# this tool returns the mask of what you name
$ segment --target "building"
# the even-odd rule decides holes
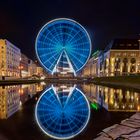
[[[132,90],[122,89],[112,88],[99,85],[93,85],[95,84],[89,85],[84,84],[82,87],[83,90],[86,94],[86,96],[90,102],[99,104],[101,108],[103,108],[102,107],[108,111],[112,111],[129,112],[139,112],[140,110],[140,95],[139,93]]]
[[[82,75],[86,77],[94,77],[98,76],[98,65],[100,64],[98,64],[100,56],[102,56],[102,51],[95,51],[97,52],[93,53],[92,58],[90,58],[90,59],[84,68],[82,72]]]
[[[30,77],[37,74],[37,67],[36,63],[34,63],[30,58],[28,61],[28,77]]]
[[[19,88],[19,92],[21,104],[23,104],[31,98],[38,92],[42,91],[43,89],[43,85],[39,84],[28,84],[24,85],[20,85]]]
[[[19,65],[20,73],[20,77],[24,78],[27,77],[28,77],[28,60],[29,60],[27,56],[21,53],[20,66]]]
[[[3,79],[10,77],[11,78],[18,78],[20,76],[20,72],[19,68],[20,62],[21,53],[19,48],[18,48],[7,40],[5,39],[0,39],[0,59],[1,57],[0,62],[0,77]]]
[[[124,75],[134,74],[136,73],[140,73],[140,50],[139,43],[137,39],[115,39],[108,45],[104,52],[104,59],[102,64],[103,66],[101,70],[102,70],[102,74],[101,75],[106,76]],[[98,74],[100,75],[100,73]]]
[[[37,73],[35,73],[39,76],[43,76],[44,74],[43,75],[44,72],[42,67],[38,66],[37,67]]]
[[[34,78],[34,76],[39,78],[45,75],[45,72],[43,68],[39,65],[37,61],[35,61],[35,62],[30,59],[28,61],[28,75],[29,77],[33,76]]]
[[[38,92],[42,91],[44,87],[43,86],[42,84],[37,84],[37,83],[35,84],[18,85],[10,86],[0,86],[0,119],[6,119],[10,117],[20,109],[21,109],[23,104],[31,98]]]
[[[102,53],[98,53],[98,55],[92,57],[88,64],[87,64],[85,68],[88,74],[88,75],[99,76],[109,76],[124,75],[128,75],[140,73],[140,45],[138,40],[136,39],[114,39],[116,40],[112,40]],[[95,68],[91,69],[91,65],[89,68],[89,64],[90,64]],[[85,73],[84,76],[86,76]],[[95,69],[97,70],[92,70]]]
[[[13,114],[19,110],[20,104],[20,96],[18,92],[19,89],[18,86],[5,86],[7,87],[0,86],[0,119],[6,119],[13,115]]]

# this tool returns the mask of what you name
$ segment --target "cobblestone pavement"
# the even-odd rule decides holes
[[[98,137],[93,140],[140,140],[140,113],[137,113],[135,114],[128,119],[124,120],[119,124],[116,124],[110,127],[103,130],[102,131],[98,136]]]

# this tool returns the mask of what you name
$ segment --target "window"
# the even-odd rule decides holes
[[[136,63],[136,59],[134,58],[132,58],[131,61],[132,64]]]
[[[131,53],[130,56],[134,56],[133,57],[137,55],[135,53]]]
[[[120,46],[124,46],[124,44],[120,44]]]
[[[125,57],[123,60],[124,63],[127,63],[128,61],[127,57],[126,59]]]
[[[138,46],[138,44],[134,44],[134,46]]]
[[[132,44],[127,44],[127,46],[132,46]]]
[[[121,56],[121,53],[115,53],[115,56]]]
[[[126,56],[127,54],[128,53],[123,53],[123,56]]]

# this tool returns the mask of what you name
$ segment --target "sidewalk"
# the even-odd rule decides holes
[[[44,81],[45,80],[34,80],[20,79],[16,79],[14,80],[0,80],[0,85],[10,85],[23,84],[27,84],[36,83]]]
[[[135,84],[137,83],[131,83],[117,82],[108,82],[104,81],[99,83],[101,84],[99,85],[110,86],[119,87],[123,88],[123,87],[127,88],[131,89],[130,88],[138,90],[140,90],[140,83]]]
[[[123,120],[120,124],[116,124],[110,127],[103,130],[102,131],[98,136],[98,137],[93,140],[140,140],[140,113],[137,113],[135,114],[129,118],[125,120]]]
[[[121,88],[126,87],[124,88],[129,88],[133,89],[131,88],[138,90],[140,90],[140,77],[139,75],[137,76],[116,76],[112,77],[114,76],[110,77],[96,77],[93,79],[93,83],[96,84],[105,86],[109,86]]]

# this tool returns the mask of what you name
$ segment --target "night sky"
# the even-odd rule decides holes
[[[63,18],[61,17],[71,18],[77,21],[81,24],[86,28],[90,35],[92,40],[93,50],[94,51],[98,49],[102,49],[109,43],[111,39],[115,38],[132,37],[137,37],[140,33],[140,0],[5,0],[1,0],[0,5],[0,38],[5,38],[7,39],[21,49],[21,51],[25,54],[30,58],[35,59],[35,53],[34,49],[35,39],[40,28],[47,22],[55,18]]]

